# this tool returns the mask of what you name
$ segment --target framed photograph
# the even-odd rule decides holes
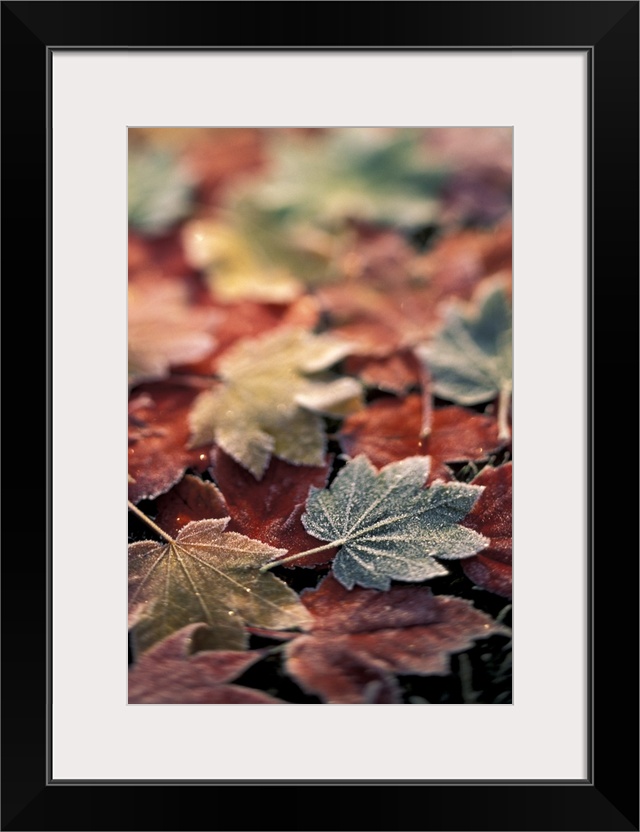
[[[43,517],[38,545],[4,557],[4,764],[2,828],[9,830],[89,829],[638,830],[637,539],[630,555],[627,515],[635,516],[637,492],[623,475],[637,460],[637,416],[626,391],[614,398],[615,367],[638,369],[628,340],[638,329],[638,2],[212,3],[2,3],[4,86],[5,287],[21,286],[30,331],[44,332],[46,433],[45,465],[10,473],[16,529]],[[144,411],[170,365],[196,386],[218,365],[211,350],[228,291],[258,305],[264,286],[228,284],[219,260],[211,275],[210,216],[184,204],[181,189],[132,201],[132,153],[200,148],[183,138],[205,132],[205,162],[230,137],[338,138],[343,163],[355,135],[360,148],[346,167],[350,188],[330,190],[328,226],[306,223],[302,195],[291,209],[295,178],[268,192],[270,215],[297,219],[271,236],[302,255],[325,256],[329,229],[346,208],[361,236],[340,237],[342,270],[353,276],[369,255],[371,211],[385,210],[389,184],[353,203],[357,167],[374,145],[388,155],[405,140],[474,159],[508,139],[508,178],[456,178],[438,215],[417,218],[406,191],[391,198],[394,215],[406,210],[402,243],[411,242],[412,281],[433,280],[433,257],[451,229],[472,234],[502,218],[513,236],[512,266],[481,274],[502,277],[513,309],[513,395],[511,415],[499,394],[481,401],[482,418],[496,423],[497,448],[459,464],[446,457],[439,488],[474,489],[474,470],[504,472],[513,457],[513,592],[500,585],[501,609],[478,609],[502,639],[496,650],[455,665],[452,686],[426,687],[421,667],[407,662],[396,674],[378,670],[386,657],[376,656],[359,675],[332,659],[323,673],[317,643],[305,665],[295,633],[278,653],[278,621],[252,627],[250,648],[273,651],[282,685],[236,672],[231,698],[195,700],[168,694],[160,672],[132,694],[125,664],[125,533],[138,557],[144,536],[146,505],[174,485],[134,486],[143,469],[129,470],[129,508],[140,527],[127,529],[123,481],[127,402],[144,434]],[[144,300],[133,371],[127,342],[128,274],[137,255],[139,288],[145,284],[147,233],[180,213],[189,268],[207,279],[214,298],[172,333],[174,350],[164,363],[149,353]],[[258,481],[273,463],[265,446],[285,465],[312,465],[277,432],[265,444],[238,445],[230,428],[210,437],[197,487],[223,486],[225,464]],[[341,544],[341,558],[307,585],[339,608],[341,593],[377,593],[394,573],[363,580],[347,557],[348,540],[324,537],[316,512],[328,506],[329,485],[306,501],[305,530],[321,542],[311,553]],[[383,369],[352,362],[342,379],[322,377],[323,389],[377,408],[401,401]],[[435,413],[461,405],[438,379],[438,358],[428,345],[411,353],[423,374],[406,382],[402,402],[419,390],[435,397]],[[132,614],[134,664],[166,641],[143,594],[135,596]],[[353,330],[345,308],[360,310],[357,275],[337,301],[325,298],[326,337]],[[361,433],[324,421],[342,458],[332,483],[354,476]],[[306,413],[334,414],[314,382],[296,394]],[[513,634],[513,673],[482,674]],[[294,281],[295,321],[309,321],[309,293]],[[423,589],[400,580],[402,616]],[[276,568],[269,578],[289,592],[301,589]],[[371,433],[388,455],[390,441],[377,421]],[[291,274],[278,270],[276,291],[291,291]],[[383,284],[381,321],[396,300]],[[154,517],[161,538],[183,533]],[[407,306],[394,338],[409,338]],[[276,539],[264,569],[286,554]],[[246,621],[223,648],[237,650]],[[324,165],[314,154],[300,179]],[[392,171],[409,164],[404,143]],[[213,189],[224,174],[204,166]],[[8,390],[26,392],[22,360],[21,375]],[[174,481],[199,468],[190,458]],[[199,623],[188,615],[171,633]],[[252,148],[244,145],[242,165],[250,167]],[[482,592],[482,578],[459,574]],[[182,300],[171,299],[172,328]],[[259,344],[268,353],[276,326]],[[384,357],[398,360],[400,339]],[[315,359],[314,372],[335,366]],[[405,451],[390,464],[407,467]],[[428,476],[420,456],[410,464]],[[239,321],[227,313],[225,333]]]

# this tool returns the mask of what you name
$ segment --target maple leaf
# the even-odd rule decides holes
[[[164,639],[139,658],[129,671],[128,686],[128,704],[282,704],[281,700],[275,699],[262,692],[230,683],[265,655],[263,651],[240,652],[230,651],[205,651],[193,653],[192,648],[200,630],[205,630],[200,624],[189,625]]]
[[[307,221],[327,227],[339,228],[348,218],[410,226],[422,225],[433,220],[437,213],[437,192],[446,172],[441,164],[432,164],[420,130],[409,129],[387,130],[343,128],[330,130],[313,138],[274,133],[271,143],[271,169],[262,182],[253,184],[248,199],[262,209],[275,212],[287,222]]]
[[[211,472],[222,494],[231,517],[229,529],[259,539],[273,546],[286,548],[291,553],[300,552],[318,546],[319,541],[308,534],[301,521],[310,487],[324,488],[329,476],[331,459],[327,459],[322,466],[295,466],[273,456],[261,480],[257,481],[254,476],[218,448],[212,457]],[[296,566],[311,566],[328,562],[333,555],[329,550],[321,555],[298,559]]]
[[[431,342],[416,348],[416,353],[421,360],[425,361],[432,377],[433,392],[441,398],[465,405],[473,405],[488,401],[500,396],[502,405],[499,412],[500,436],[508,439],[509,433],[507,424],[506,409],[510,400],[512,383],[512,312],[503,281],[485,281],[470,308],[454,304],[448,309],[443,326]]]
[[[507,463],[496,468],[486,467],[474,478],[473,483],[485,488],[477,503],[461,524],[486,536],[490,541],[489,546],[479,554],[462,562],[462,567],[466,575],[478,586],[489,591],[510,599],[512,595],[512,463]]]
[[[301,520],[310,486],[325,487],[329,475],[330,459],[322,466],[295,466],[273,456],[262,480],[256,480],[253,475],[217,447],[212,454],[210,471],[217,484],[205,481],[196,476],[187,475],[168,492],[158,498],[156,523],[169,534],[174,535],[188,522],[204,519],[230,517],[227,531],[235,531],[278,548],[285,548],[290,552],[300,552],[318,546],[318,540],[310,536],[302,525]],[[312,566],[327,563],[333,555],[328,551],[321,556],[311,556],[301,559],[296,565]]]
[[[296,464],[321,466],[325,460],[326,440],[323,420],[319,414],[343,416],[361,407],[362,387],[355,379],[344,377],[335,378],[322,371],[345,356],[350,349],[344,342],[327,335],[314,335],[302,329],[283,327],[258,338],[241,341],[226,352],[219,362],[218,370],[223,384],[201,394],[196,401],[190,415],[192,446],[215,442],[258,479],[263,476],[272,454]]]
[[[188,215],[191,211],[194,188],[193,178],[171,153],[143,148],[130,148],[128,163],[128,221],[131,226],[151,235],[163,233]]]
[[[177,281],[154,277],[129,283],[128,292],[128,377],[130,386],[146,381],[165,378],[171,367],[200,359],[215,348],[215,340],[211,332],[219,320],[219,314],[212,309],[202,308],[190,303],[185,286]]]
[[[431,456],[430,479],[450,477],[444,463],[472,461],[481,462],[504,447],[504,442],[498,438],[498,430],[495,418],[456,406],[443,407],[432,411],[430,430],[426,437],[423,430],[423,402],[421,396],[412,393],[404,399],[388,398],[376,400],[362,410],[345,419],[338,434],[341,447],[352,457],[364,453],[377,468],[416,454]]]
[[[208,448],[202,447],[187,448],[189,431],[188,415],[199,390],[167,382],[142,384],[131,397],[129,402],[128,457],[129,482],[128,489],[129,498],[134,504],[144,499],[153,499],[166,492],[181,479],[188,467],[204,472],[208,463]]]
[[[312,615],[312,621],[304,627],[305,633],[294,638],[285,648],[286,669],[306,692],[319,695],[327,703],[352,704],[362,703],[393,704],[401,701],[396,675],[449,674],[451,654],[471,647],[474,641],[495,634],[506,634],[506,630],[466,600],[443,595],[434,596],[428,587],[393,587],[387,592],[357,588],[348,591],[330,574],[313,590],[304,590],[300,599]]]
[[[378,472],[365,456],[359,455],[341,469],[327,490],[311,489],[302,523],[312,536],[342,547],[333,561],[333,574],[349,590],[355,585],[384,590],[390,588],[391,580],[422,581],[448,572],[435,558],[462,558],[476,553],[488,545],[488,539],[457,524],[470,510],[480,493],[479,487],[457,483],[436,483],[425,489],[424,484],[429,475],[430,458],[415,456],[386,466]]]
[[[224,497],[215,484],[204,480],[197,476],[187,474],[166,493],[158,497],[156,502],[157,510],[155,521],[168,535],[174,536],[189,522],[206,519],[214,519],[229,518],[230,512]],[[246,530],[234,528],[230,525],[227,530],[244,532]],[[248,534],[249,537],[259,538],[259,535]]]
[[[234,532],[225,532],[229,518],[190,521],[173,539],[156,526],[156,531],[163,536],[165,542],[139,541],[129,545],[129,605],[137,612],[138,622],[133,631],[137,649],[144,651],[165,637],[191,623],[206,623],[211,628],[217,649],[243,649],[248,644],[243,624],[281,629],[299,627],[307,618],[295,592],[276,577],[259,572],[259,567],[274,557],[285,552]],[[139,604],[146,604],[141,613]]]

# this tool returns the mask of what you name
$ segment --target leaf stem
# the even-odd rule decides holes
[[[318,547],[307,550],[263,565],[259,570],[260,573],[264,573],[277,566],[294,561],[309,555],[314,554],[331,549],[337,546],[343,545],[347,540],[339,539]]]
[[[170,544],[175,543],[174,539],[165,532],[130,501],[128,499],[128,508],[132,511],[148,525],[152,529]]]
[[[420,434],[420,439],[424,441],[428,438],[431,433],[432,428],[433,408],[432,379],[431,374],[427,366],[425,361],[418,361],[422,394],[422,418]]]
[[[510,403],[511,401],[511,384],[504,384],[501,388],[499,394],[497,419],[499,432],[497,437],[502,440],[507,440],[511,438],[511,432],[508,421]]]

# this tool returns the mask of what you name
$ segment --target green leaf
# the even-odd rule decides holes
[[[128,217],[130,225],[145,233],[152,234],[159,234],[167,230],[184,218],[190,213],[192,207],[193,185],[192,179],[170,154],[146,149],[133,149],[129,151],[128,170]]]
[[[246,648],[248,642],[243,624],[276,629],[296,627],[305,623],[309,617],[294,591],[273,575],[260,573],[259,568],[275,556],[286,552],[240,534],[224,531],[230,518],[191,521],[179,531],[176,537],[165,542],[142,541],[129,544],[129,608],[135,624],[134,633],[136,646],[141,652],[183,627],[198,622],[208,624],[212,631],[208,643],[217,649],[238,650]]]
[[[445,484],[437,482],[425,489],[424,485],[430,470],[430,457],[415,456],[386,466],[378,472],[364,455],[350,461],[340,471],[328,490],[311,489],[302,521],[309,534],[321,540],[333,542],[342,546],[333,563],[334,576],[349,590],[355,585],[383,590],[389,589],[392,579],[415,582],[446,574],[447,570],[434,558],[463,558],[474,554],[490,544],[486,538],[461,526],[457,522],[465,517],[482,491],[481,487],[454,482]]]
[[[432,378],[432,390],[438,397],[464,405],[474,405],[494,399],[499,394],[510,394],[512,383],[512,310],[503,282],[489,281],[470,309],[458,303],[449,308],[442,328],[430,344],[420,346],[416,350],[418,357],[427,364]]]
[[[345,356],[351,347],[330,335],[314,335],[302,329],[284,327],[259,338],[246,339],[229,350],[220,362],[218,370],[223,383],[198,397],[190,414],[192,447],[215,442],[258,479],[262,477],[273,454],[292,463],[318,466],[324,463],[326,451],[325,426],[320,414],[340,417],[359,409],[362,403],[362,387],[355,379],[334,376],[322,371]]]

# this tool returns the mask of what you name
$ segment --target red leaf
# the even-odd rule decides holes
[[[182,155],[186,163],[197,177],[199,198],[209,207],[217,204],[224,195],[225,188],[247,174],[255,174],[264,166],[265,160],[263,135],[258,129],[232,128],[203,130],[185,145]]]
[[[420,373],[414,353],[408,350],[404,350],[385,357],[349,356],[345,359],[344,366],[346,374],[357,376],[368,386],[387,392],[402,394],[419,382]]]
[[[152,499],[167,491],[181,479],[186,469],[191,467],[203,472],[209,463],[209,447],[189,449],[187,445],[190,434],[188,415],[194,399],[201,391],[193,388],[167,382],[140,384],[129,403],[129,476],[134,480],[129,482],[129,498],[134,504],[143,499]]]
[[[129,704],[283,704],[281,700],[275,699],[259,691],[235,685],[228,684],[264,655],[263,651],[240,652],[230,651],[204,651],[190,655],[192,639],[203,626],[196,624],[185,627],[161,642],[138,659],[129,672]]]
[[[428,482],[436,478],[450,479],[451,475],[444,463],[468,461],[483,461],[503,447],[503,443],[499,440],[496,419],[458,406],[446,407],[434,410],[431,415],[431,432],[427,438],[421,437],[423,412],[423,405],[420,395],[412,394],[403,399],[389,398],[375,400],[365,409],[345,419],[339,434],[340,443],[346,453],[353,457],[363,452],[378,467],[415,455],[430,455],[432,459],[432,470]]]
[[[334,285],[319,290],[318,295],[331,332],[353,343],[353,352],[365,356],[388,356],[396,351],[413,346],[425,340],[436,331],[441,319],[432,290],[428,286],[379,289],[369,285],[354,282]]]
[[[212,455],[211,472],[225,500],[231,520],[227,531],[235,531],[278,548],[286,548],[291,555],[323,544],[307,533],[301,521],[310,487],[322,488],[326,486],[331,464],[330,458],[322,467],[308,466],[297,466],[273,456],[261,480],[256,480],[254,476],[217,447]],[[332,559],[335,549],[295,561],[295,566],[313,566],[327,563]]]
[[[219,519],[229,516],[229,510],[222,495],[215,485],[192,475],[185,475],[183,479],[168,492],[159,497],[157,503],[158,512],[155,521],[165,532],[172,536],[176,536],[180,529],[189,522],[207,519]]]
[[[347,590],[329,574],[315,590],[302,592],[301,599],[315,618],[310,632],[289,642],[285,649],[288,671],[306,692],[316,694],[328,703],[395,703],[401,701],[395,676],[405,674],[447,674],[450,670],[450,654],[472,647],[473,640],[504,631],[489,616],[474,608],[469,601],[444,595],[434,596],[429,588],[396,586],[387,592],[358,588]]]
[[[490,546],[479,554],[461,561],[462,568],[470,579],[478,586],[489,591],[510,599],[512,595],[512,463],[507,463],[496,468],[487,467],[473,480],[473,484],[486,486],[484,491],[462,524],[482,534],[491,540]]]
[[[180,228],[177,227],[162,235],[148,237],[137,233],[130,228],[128,238],[128,269],[129,279],[135,278],[147,272],[152,272],[166,278],[178,278],[182,281],[196,282],[197,271],[187,262],[181,238]]]
[[[357,228],[352,246],[343,254],[338,267],[343,276],[342,281],[320,289],[318,296],[332,331],[353,342],[355,352],[364,356],[386,357],[399,350],[424,340],[441,319],[435,307],[433,293],[427,281],[416,267],[420,260],[415,251],[399,233],[364,227]]]
[[[319,309],[317,302],[312,297],[303,297],[290,304],[270,304],[247,301],[225,304],[215,304],[212,308],[218,311],[220,318],[215,331],[216,346],[204,359],[181,366],[181,370],[196,374],[209,375],[216,372],[219,358],[239,340],[254,337],[280,326],[296,326],[312,329],[318,321]]]
[[[467,301],[471,298],[480,281],[498,272],[510,272],[512,263],[512,225],[510,219],[493,229],[486,231],[469,230],[452,232],[438,240],[432,249],[420,257],[420,271],[437,290],[438,300],[457,296]]]
[[[159,380],[168,377],[171,369],[188,362],[199,361],[212,352],[216,342],[213,333],[220,318],[219,313],[212,309],[209,303],[195,303],[194,294],[185,282],[158,276],[154,273],[143,273],[129,283],[128,302],[128,346],[129,386],[136,386],[144,381]]]
[[[343,257],[341,267],[344,277],[343,281],[320,289],[318,295],[332,331],[353,342],[355,352],[362,356],[385,357],[394,352],[428,340],[441,324],[446,303],[454,297],[469,299],[480,282],[497,271],[509,272],[511,268],[512,232],[510,220],[491,231],[457,231],[442,238],[426,254],[419,254],[398,235],[390,231],[358,236],[353,246]]]

